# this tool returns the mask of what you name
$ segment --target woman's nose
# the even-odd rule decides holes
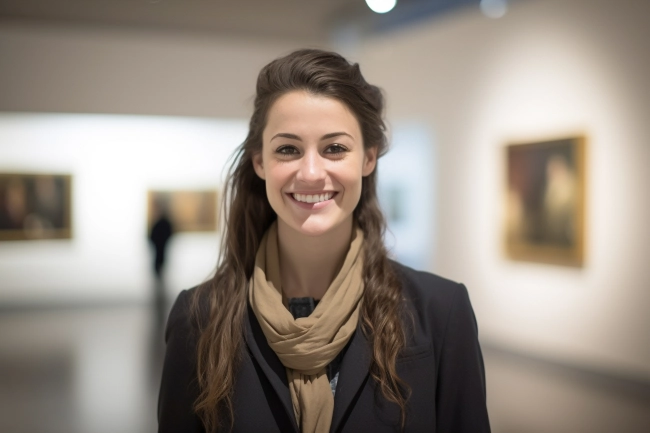
[[[325,173],[323,158],[316,152],[307,152],[300,161],[300,166],[296,179],[308,182],[322,180]]]

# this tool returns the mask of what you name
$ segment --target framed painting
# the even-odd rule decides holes
[[[55,239],[68,239],[72,238],[71,215],[71,191],[72,175],[51,174],[0,173],[0,241]]]
[[[163,216],[167,217],[171,222],[174,232],[204,232],[217,230],[217,190],[171,190],[167,191],[153,190],[148,192],[148,228],[149,232],[157,220]]]
[[[585,139],[582,135],[545,141],[511,144],[506,147],[506,192],[504,226],[505,249],[508,257],[512,259],[581,267],[584,261],[585,229]]]

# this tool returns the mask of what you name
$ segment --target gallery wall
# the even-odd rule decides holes
[[[650,255],[650,193],[650,172],[644,168],[650,163],[650,88],[646,83],[650,73],[650,54],[648,50],[650,3],[643,1],[546,0],[513,2],[506,16],[494,21],[471,9],[364,41],[359,59],[368,79],[384,87],[388,96],[389,120],[417,119],[429,125],[436,135],[436,208],[435,260],[429,268],[445,276],[468,284],[484,342],[527,354],[623,376],[650,379],[650,315],[646,314],[650,299],[650,267],[646,264]],[[586,258],[583,268],[509,261],[503,253],[504,146],[510,142],[550,139],[581,133],[587,137]]]
[[[0,172],[19,173],[72,174],[72,239],[9,241],[0,241],[0,303],[3,307],[108,302],[143,302],[153,293],[152,251],[147,239],[147,190],[190,190],[221,189],[223,170],[230,154],[245,137],[248,124],[243,120],[219,121],[211,119],[150,116],[2,113],[0,120]],[[219,239],[218,232],[175,233],[169,244],[165,274],[170,295],[199,284],[211,274],[217,261]]]

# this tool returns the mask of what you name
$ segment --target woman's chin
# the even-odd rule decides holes
[[[304,236],[313,237],[318,237],[326,235],[332,232],[334,227],[332,225],[322,224],[306,223],[296,228],[297,232]]]
[[[288,224],[289,227],[302,236],[311,237],[316,237],[334,235],[344,230],[347,226],[346,221],[333,221],[329,218],[326,219],[322,218],[309,218],[302,221],[295,221],[291,224]]]

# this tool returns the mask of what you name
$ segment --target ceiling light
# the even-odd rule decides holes
[[[506,14],[507,10],[507,0],[480,0],[480,7],[483,13],[487,16],[491,18],[500,18]]]
[[[382,14],[388,12],[393,9],[396,4],[396,0],[366,0],[367,5],[373,12]]]

